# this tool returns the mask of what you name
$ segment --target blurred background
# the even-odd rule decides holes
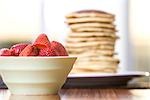
[[[116,34],[120,37],[116,44],[116,51],[119,55],[118,56],[121,62],[119,66],[119,71],[133,70],[140,71],[150,71],[150,41],[149,43],[150,35],[150,30],[149,25],[150,19],[150,13],[146,10],[150,9],[149,5],[148,0],[91,0],[53,0],[55,1],[47,0],[0,0],[0,48],[4,47],[8,47],[16,43],[23,42],[30,42],[35,39],[37,35],[43,32],[47,34],[51,40],[57,40],[65,45],[65,40],[68,31],[68,27],[65,22],[65,15],[71,12],[84,9],[96,9],[105,11],[114,14],[116,18],[115,24],[118,31]]]

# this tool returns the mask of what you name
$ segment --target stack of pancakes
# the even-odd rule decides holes
[[[71,56],[78,56],[78,59],[71,73],[95,72],[116,72],[118,67],[119,61],[118,59],[114,57],[115,53],[115,43],[117,39],[116,31],[114,23],[115,17],[114,15],[106,12],[95,10],[81,10],[83,11],[79,11],[71,13],[66,16],[66,22],[69,26],[71,30],[70,31],[66,40],[66,47],[68,51]]]

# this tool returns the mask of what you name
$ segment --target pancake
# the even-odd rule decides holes
[[[75,29],[87,27],[90,28],[88,27],[93,28],[93,27],[100,28],[108,28],[112,29],[110,28],[114,29],[115,27],[115,25],[107,23],[101,23],[95,22],[91,23],[87,22],[85,23],[79,23],[71,24],[69,25],[71,29],[75,30]]]
[[[101,32],[69,32],[68,37],[81,37],[79,38],[88,37],[94,37],[98,36],[101,37],[99,36],[106,37],[110,37],[117,38],[117,35],[115,33]]]
[[[80,56],[77,61],[80,61],[78,60],[83,61],[88,61],[101,62],[109,63],[109,62],[113,63],[111,62],[115,63],[119,63],[119,59],[117,58],[111,57],[103,56],[89,57],[82,57]]]
[[[81,48],[83,47],[77,48],[71,48],[73,47],[66,48],[68,52],[69,51],[75,52],[73,51],[82,52],[90,50],[88,49],[90,48],[92,50],[106,50],[104,51],[110,50],[114,51],[114,47],[113,46],[111,47],[99,47],[101,46],[97,47],[93,46],[93,47],[87,47]]]
[[[92,41],[90,42],[79,42],[81,43],[77,42],[70,42],[66,43],[66,46],[69,47],[69,46],[74,47],[80,47],[89,46],[93,46],[106,45],[114,45],[116,43],[112,41]]]
[[[79,49],[89,49],[90,47],[91,50],[95,50],[96,49],[97,50],[98,49],[111,50],[115,48],[114,45],[101,45],[97,46],[81,46],[83,47],[77,46],[65,46],[67,50],[68,49],[72,49],[70,50]]]
[[[78,43],[83,42],[87,42],[100,41],[106,41],[115,42],[117,38],[105,37],[90,37],[86,38],[82,37],[84,38],[77,37],[75,38],[69,37],[65,40],[68,42],[80,42]]]
[[[104,28],[90,27],[82,27],[81,28],[73,29],[70,30],[77,32],[103,32],[114,33],[118,30],[112,29]]]
[[[76,74],[83,73],[81,74],[85,73],[89,73],[91,74],[94,73],[92,74],[101,73],[116,73],[117,72],[117,68],[113,69],[107,68],[108,69],[95,70],[88,69],[84,68],[75,68],[69,73],[74,74],[78,73]]]
[[[88,56],[89,55],[93,54],[94,56],[94,54],[97,55],[102,55],[109,56],[113,56],[113,55],[115,52],[111,50],[91,50],[94,52],[90,52],[90,50],[82,51],[69,51],[68,49],[68,51],[70,55],[74,54],[72,55],[77,55],[77,56],[81,54],[86,52]],[[88,54],[88,52],[89,52],[89,53]]]
[[[70,24],[74,23],[78,23],[91,22],[102,22],[109,23],[113,23],[115,19],[113,18],[97,17],[82,17],[78,18],[70,18],[66,20],[66,23]]]
[[[95,53],[96,54],[92,53],[93,55],[92,56],[94,56],[98,55],[96,56],[100,55],[103,56],[101,55],[108,56],[112,56],[116,53],[115,52],[114,50],[99,50],[99,51],[98,53],[98,49]],[[67,50],[70,55],[73,56],[71,55],[81,56],[82,54],[83,53],[89,51],[88,49],[86,50]],[[87,57],[91,57],[91,56],[91,54],[87,54]]]
[[[92,66],[91,63],[88,67],[84,67],[88,65],[77,65],[76,68],[79,69],[93,71],[100,71],[109,70],[107,69],[114,71],[112,72],[116,71],[117,67],[118,69],[117,65],[113,66],[109,67],[111,66],[107,66],[97,65],[93,64]],[[82,68],[82,66],[83,66],[83,67]]]
[[[76,18],[87,17],[91,16],[89,17],[101,17],[110,18],[114,18],[114,15],[103,11],[97,10],[81,10],[79,11],[73,12],[69,14],[66,15],[66,18]]]

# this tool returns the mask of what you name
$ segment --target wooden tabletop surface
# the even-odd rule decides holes
[[[54,95],[40,96],[24,96],[14,95],[10,95],[10,92],[6,89],[1,89],[0,92],[0,100],[150,100],[150,89],[64,89],[60,90],[58,95]]]

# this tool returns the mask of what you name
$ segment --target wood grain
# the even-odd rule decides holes
[[[60,90],[58,95],[54,95],[40,96],[28,96],[10,95],[10,92],[7,90],[0,90],[0,100],[149,100],[150,89],[63,89],[61,90]]]

